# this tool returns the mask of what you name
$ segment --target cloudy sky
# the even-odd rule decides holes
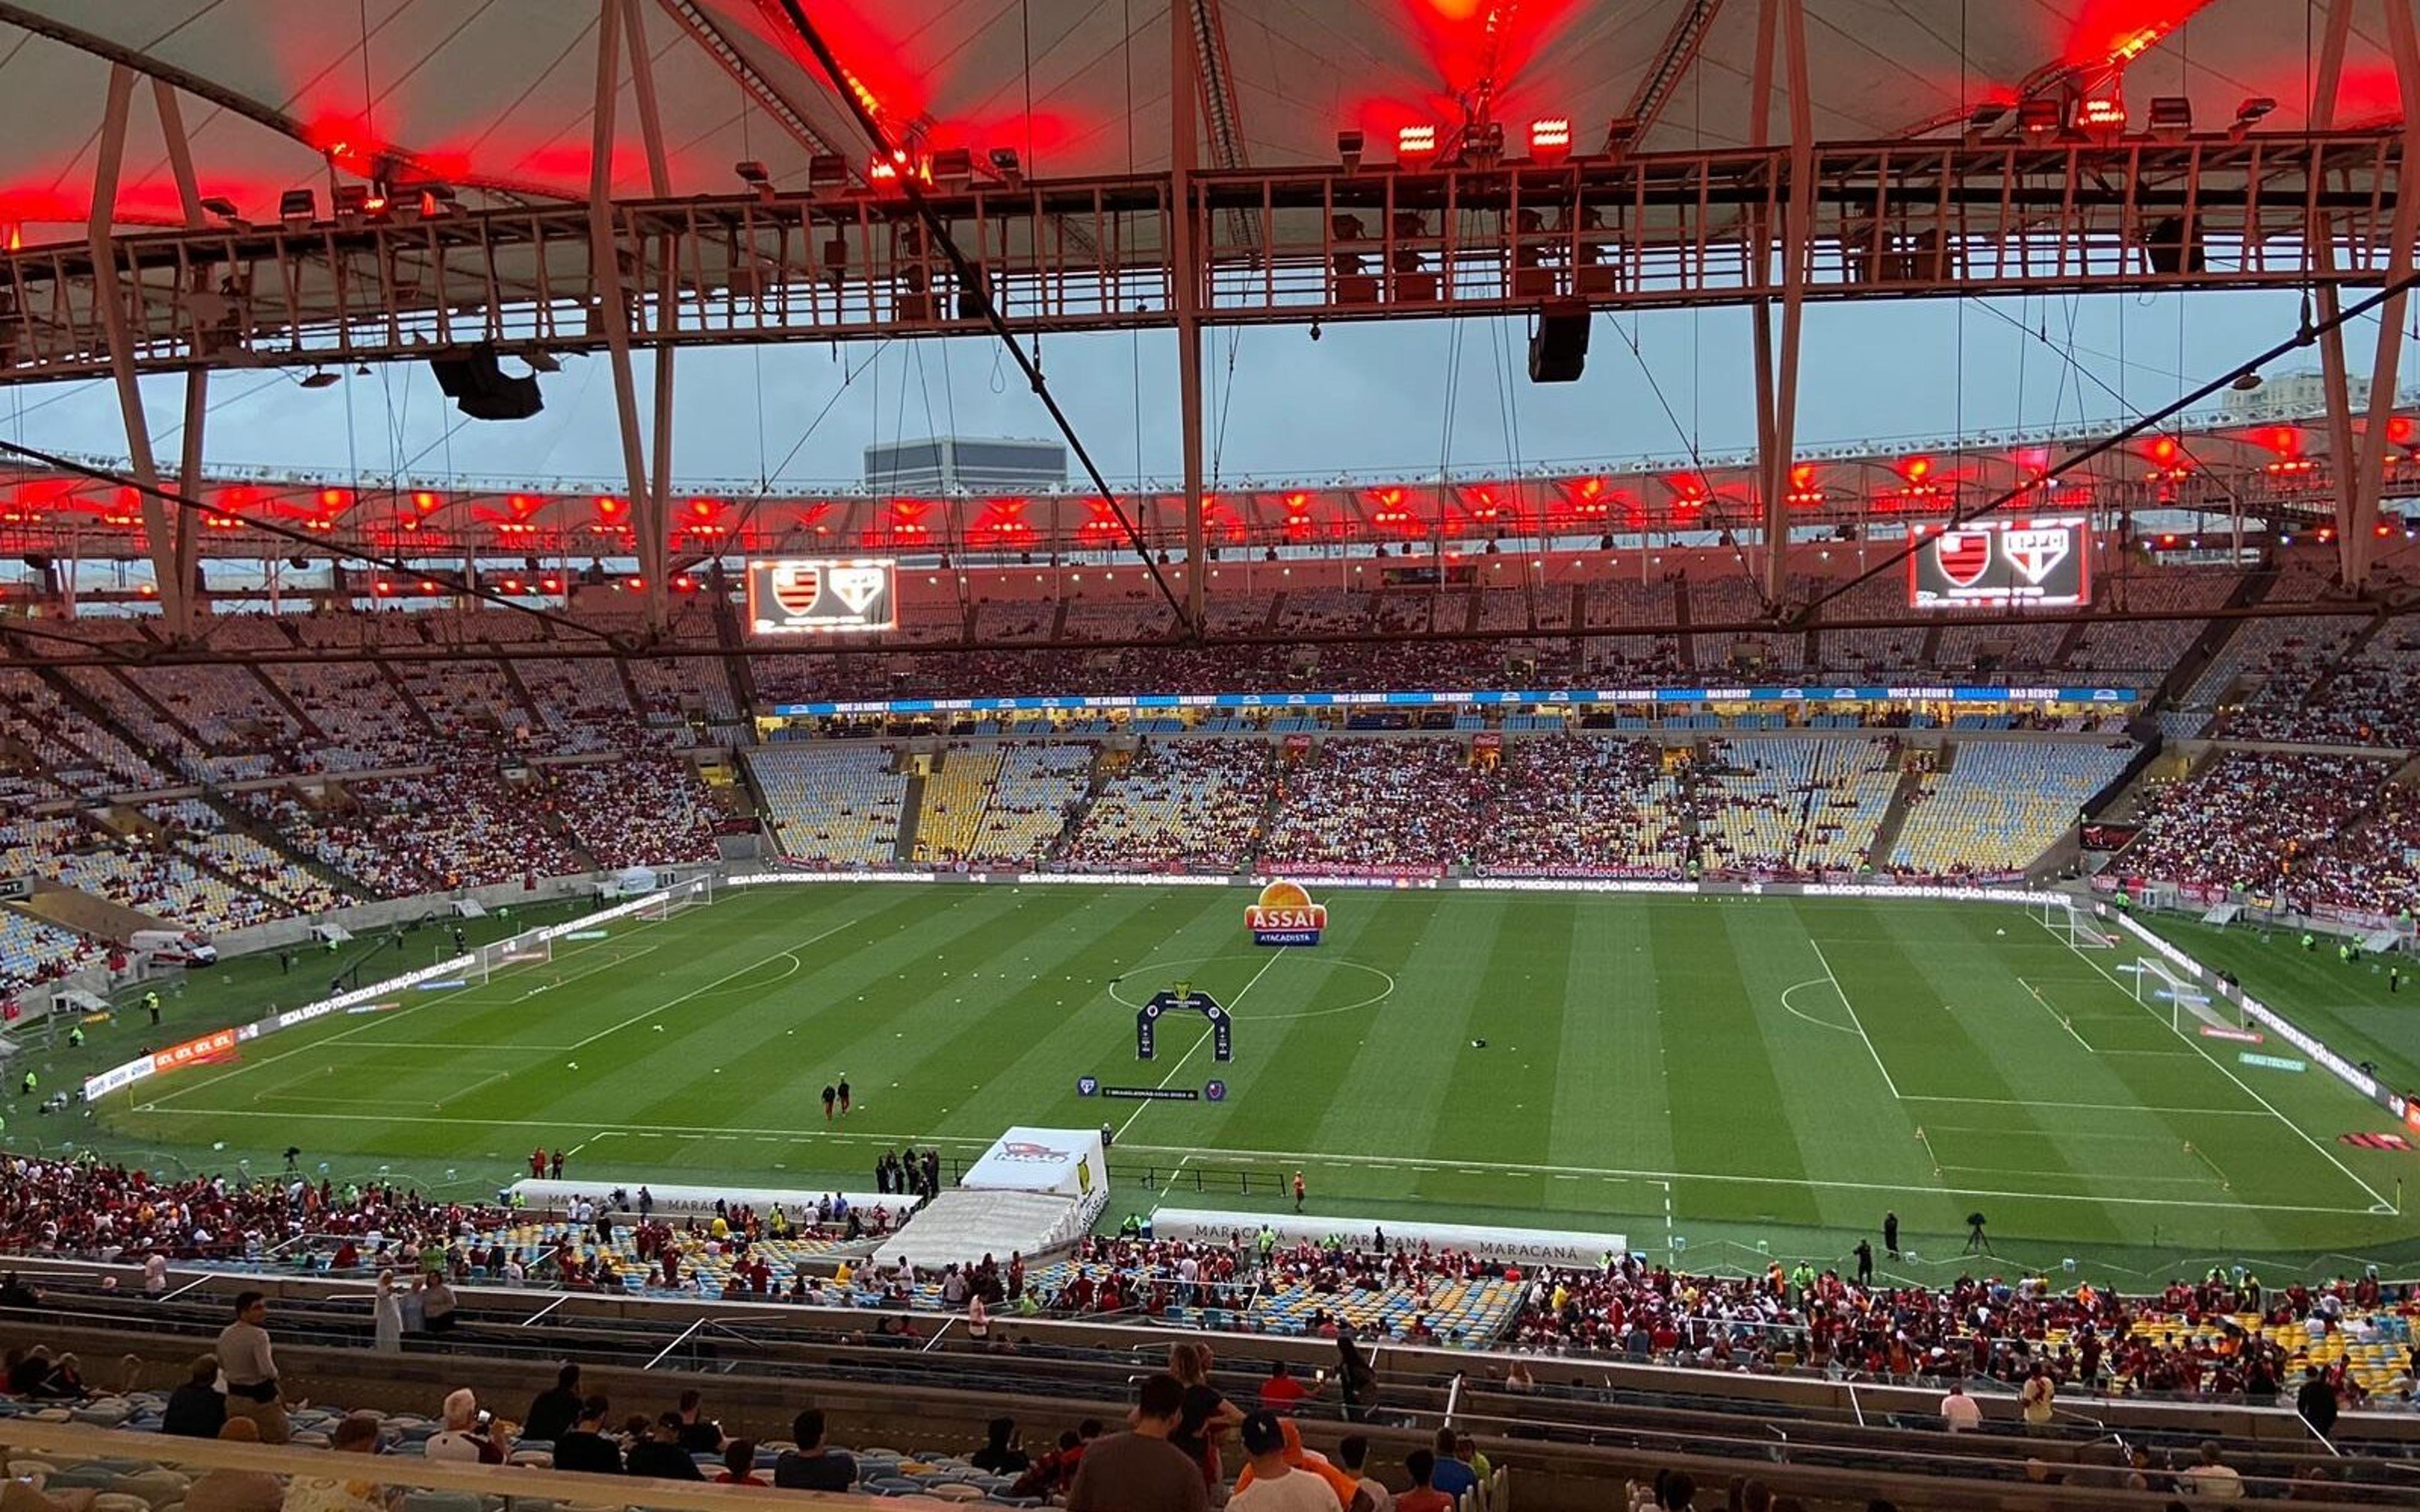
[[[1315,344],[1302,330],[1251,328],[1207,338],[1208,456],[1215,480],[1319,478],[1344,471],[1415,477],[1439,467],[1720,455],[1751,447],[1754,423],[1748,316],[1737,309],[1597,318],[1585,378],[1572,385],[1532,385],[1526,377],[1526,329],[1512,321],[1332,325]],[[2294,331],[2299,302],[2292,295],[2145,296],[1989,301],[1880,301],[1809,305],[1799,440],[1802,448],[2133,419]],[[787,491],[859,477],[865,444],[933,434],[1050,436],[1050,420],[994,343],[960,340],[685,351],[678,371],[675,472],[687,487],[772,482]],[[256,464],[370,476],[595,480],[620,488],[609,365],[601,357],[574,359],[544,381],[547,412],[525,424],[465,423],[445,405],[424,365],[394,365],[315,393],[275,374],[222,375],[215,382],[207,455],[214,465]],[[1059,336],[1043,342],[1045,372],[1086,444],[1114,485],[1178,471],[1172,335]],[[0,424],[31,445],[120,456],[125,445],[107,384],[15,389],[0,398]],[[174,456],[181,389],[172,379],[146,391],[163,456]],[[2354,370],[2367,372],[2377,324],[2365,320],[2350,335]],[[2316,366],[2315,350],[2278,362],[2271,376]],[[2405,385],[2420,379],[2406,332]]]

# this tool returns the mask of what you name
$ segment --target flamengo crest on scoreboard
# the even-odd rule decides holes
[[[1942,530],[1910,557],[1909,606],[1920,609],[1982,606],[2063,608],[2089,603],[2089,530],[2082,516],[1976,521]]]
[[[1313,902],[1301,884],[1278,879],[1264,885],[1256,903],[1247,907],[1245,918],[1256,945],[1276,947],[1318,945],[1326,924],[1326,908]]]
[[[896,563],[887,559],[784,559],[750,562],[746,567],[747,614],[752,634],[783,636],[865,632],[893,628],[896,623]]]

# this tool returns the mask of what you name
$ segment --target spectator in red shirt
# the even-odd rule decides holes
[[[1269,1373],[1260,1391],[1259,1398],[1262,1409],[1281,1415],[1291,1415],[1309,1392],[1300,1381],[1291,1375],[1288,1364],[1283,1358],[1270,1361]]]

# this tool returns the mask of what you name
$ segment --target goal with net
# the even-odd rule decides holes
[[[520,966],[552,961],[553,939],[550,933],[542,929],[524,932],[508,938],[480,946],[475,951],[473,966],[469,974],[471,980],[484,984],[499,972]]]
[[[660,920],[679,912],[704,906],[711,902],[712,881],[709,876],[701,876],[667,885],[645,901],[636,911],[636,917],[649,920]]]
[[[2074,900],[2060,894],[2046,894],[2026,904],[2028,913],[2039,923],[2064,942],[2076,949],[2107,949],[2116,945],[2115,937],[2088,908],[2078,906]]]
[[[2234,999],[2212,993],[2200,981],[2180,975],[2162,959],[2143,955],[2124,969],[2132,980],[2134,1001],[2167,1018],[2173,1029],[2182,1035],[2197,1034],[2205,1027],[2239,1033],[2247,1031],[2242,1009]]]

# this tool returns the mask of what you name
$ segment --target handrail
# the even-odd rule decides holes
[[[706,1324],[706,1319],[702,1319],[693,1322],[652,1358],[643,1369],[653,1369]]]

